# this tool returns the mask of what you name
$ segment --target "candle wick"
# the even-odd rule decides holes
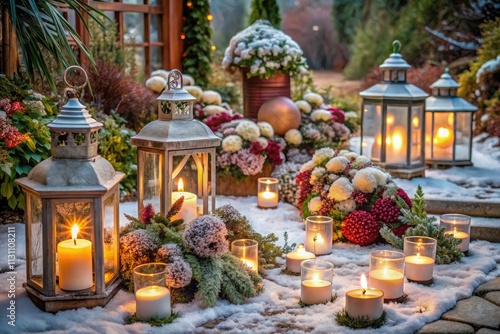
[[[76,246],[76,238],[73,239],[74,243],[74,246]]]
[[[366,291],[363,287],[362,290],[362,294],[365,295]]]

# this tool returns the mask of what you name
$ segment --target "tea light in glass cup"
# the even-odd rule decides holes
[[[241,239],[231,242],[231,253],[247,266],[251,268],[254,272],[258,273],[258,242],[254,240],[248,239]]]
[[[383,291],[384,295],[384,301],[390,301],[397,300],[403,297],[404,293],[404,271],[405,257],[404,253],[387,250],[380,250],[370,252],[370,261],[369,286]]]
[[[469,251],[470,235],[470,229],[471,217],[466,215],[458,214],[445,214],[440,216],[440,227],[445,227],[445,234],[452,234],[455,239],[461,240],[461,243],[456,247],[461,251],[465,253]]]
[[[302,303],[309,305],[326,303],[331,301],[332,295],[333,264],[329,262],[317,259],[312,259],[308,260],[301,261],[301,299]]]
[[[134,286],[136,302],[136,315],[139,320],[147,320],[151,318],[166,318],[171,316],[171,303],[170,290],[167,288],[165,279],[167,264],[158,262],[156,263],[149,263],[138,266],[134,268]]]
[[[279,194],[278,196],[279,187],[279,183],[278,179],[265,177],[266,178],[258,178],[258,207],[267,209],[271,208],[275,208],[278,206]]]
[[[333,219],[329,217],[325,216],[311,216],[306,218],[306,238],[305,247],[306,251],[311,252],[316,255],[321,255],[330,254],[332,251],[333,225]]]
[[[301,271],[301,262],[308,259],[312,259],[316,257],[314,254],[305,250],[305,248],[303,244],[299,244],[296,249],[296,250],[287,254],[286,259],[286,269],[291,272],[296,273],[300,273]]]
[[[345,309],[348,316],[352,318],[361,317],[368,317],[368,320],[375,320],[381,318],[383,311],[383,298],[384,294],[380,289],[368,288],[366,276],[363,273],[360,280],[361,284],[361,289],[350,290],[346,292]]]
[[[437,240],[429,237],[419,236],[406,236],[404,240],[405,268],[405,275],[408,280],[413,282],[427,284],[432,282],[433,278],[433,270],[435,261],[437,242]]]

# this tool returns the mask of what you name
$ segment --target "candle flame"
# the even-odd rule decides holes
[[[417,258],[420,258],[420,253],[418,252],[417,254]]]
[[[312,279],[314,282],[318,282],[319,280],[319,274],[317,273],[313,273],[312,278]]]
[[[360,280],[361,286],[363,290],[363,296],[366,292],[367,287],[368,288],[367,284],[367,280],[365,274],[362,274]]]
[[[79,228],[77,224],[74,224],[72,228],[72,238],[74,242],[74,245],[76,245],[76,241],[78,232],[79,232]]]
[[[178,190],[179,192],[183,192],[184,190],[184,184],[182,178],[180,178],[178,184]]]
[[[394,124],[395,119],[394,116],[395,115],[390,114],[388,115],[387,116],[386,121],[388,125],[390,125]]]
[[[455,228],[457,227],[454,227],[453,234],[454,238],[456,235],[457,229]]]
[[[266,180],[266,184],[270,184],[272,182],[270,180]]]
[[[319,243],[320,244],[324,243],[324,241],[322,235],[319,233],[317,233],[314,238],[313,240],[315,243]]]
[[[305,248],[303,244],[299,244],[297,247],[296,251],[301,254],[305,253]]]
[[[415,128],[417,128],[419,127],[419,119],[416,115],[414,118],[413,116],[412,123]]]
[[[384,266],[383,273],[384,276],[387,276],[388,274],[388,270],[387,266]]]

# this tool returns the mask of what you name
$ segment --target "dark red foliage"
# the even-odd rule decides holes
[[[396,227],[392,228],[392,232],[397,236],[401,238],[405,233],[406,231],[410,226],[406,224],[401,224]]]
[[[326,110],[329,110],[331,112],[333,120],[338,123],[342,123],[341,124],[345,123],[346,118],[345,117],[345,112],[340,109],[335,107],[331,107]]]
[[[412,208],[412,202],[408,195],[407,194],[402,188],[398,188],[397,192],[397,196],[401,197],[406,203],[409,207],[410,208]]]
[[[154,209],[151,203],[142,208],[142,209],[140,213],[140,220],[145,224],[149,224],[151,223],[151,219],[154,217],[155,213]]]
[[[374,204],[371,209],[371,212],[377,221],[386,223],[390,224],[398,222],[398,218],[400,214],[400,210],[396,203],[390,198],[378,198]]]
[[[322,204],[321,208],[318,212],[317,214],[323,216],[328,216],[331,210],[334,206],[336,201],[329,198],[327,198],[322,200]]]
[[[283,163],[280,153],[280,147],[278,143],[268,140],[268,145],[265,149],[267,156],[271,161],[274,167],[275,166],[281,165],[282,161]]]
[[[380,225],[376,221],[374,217],[368,212],[361,210],[351,212],[342,223],[342,232],[343,236],[347,238],[352,243],[364,246],[375,242],[378,237],[379,233]]]
[[[222,113],[218,115],[212,115],[202,121],[214,132],[219,130],[222,125],[222,124],[230,122],[234,120],[242,118],[241,114],[236,114],[232,116],[226,113]]]
[[[360,191],[354,191],[352,194],[352,196],[358,206],[361,206],[366,204],[370,201],[369,200],[368,194],[364,193]]]

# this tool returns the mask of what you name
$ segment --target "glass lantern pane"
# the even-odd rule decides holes
[[[141,161],[139,161],[139,165],[141,162],[143,167],[142,172],[143,172],[142,181],[142,189],[143,193],[141,207],[144,207],[151,203],[156,212],[160,212],[161,178],[162,180],[161,167],[161,157],[159,154],[147,152],[141,152]]]
[[[434,112],[434,123],[432,140],[433,150],[433,154],[432,158],[442,160],[452,160],[454,135],[453,133],[454,115],[452,112]]]
[[[425,129],[425,155],[426,159],[432,159],[432,145],[431,145],[433,138],[433,126],[432,128],[433,120],[433,112],[426,112]]]
[[[412,107],[411,122],[411,153],[410,164],[419,164],[423,162],[421,155],[421,139],[423,128],[422,120],[423,118],[423,105],[416,105]]]
[[[455,160],[471,160],[470,154],[471,140],[472,136],[471,131],[472,113],[468,112],[457,112],[456,115],[456,145]]]
[[[386,153],[385,162],[389,164],[405,164],[406,166],[407,161],[408,129],[407,130],[408,122],[408,106],[389,106],[387,106],[386,123]]]
[[[104,228],[103,235],[104,245],[103,249],[104,253],[104,262],[105,284],[107,284],[115,277],[118,272],[118,262],[117,258],[118,248],[118,240],[117,242],[118,234],[116,220],[115,197],[115,193],[114,193],[105,199],[103,207],[104,209]]]
[[[56,229],[56,243],[57,255],[56,272],[59,288],[69,291],[85,290],[93,287],[93,255],[94,251],[93,229],[94,223],[93,214],[94,210],[92,202],[88,201],[68,201],[56,202],[53,206],[53,225]]]
[[[40,286],[43,287],[43,253],[44,247],[43,243],[42,212],[42,203],[40,197],[31,195],[27,195],[28,197],[30,214],[29,223],[30,243],[31,255],[31,273],[28,279]]]
[[[361,151],[361,154],[369,158],[373,161],[380,161],[380,155],[382,139],[381,130],[381,105],[364,104],[362,131],[363,139]]]

